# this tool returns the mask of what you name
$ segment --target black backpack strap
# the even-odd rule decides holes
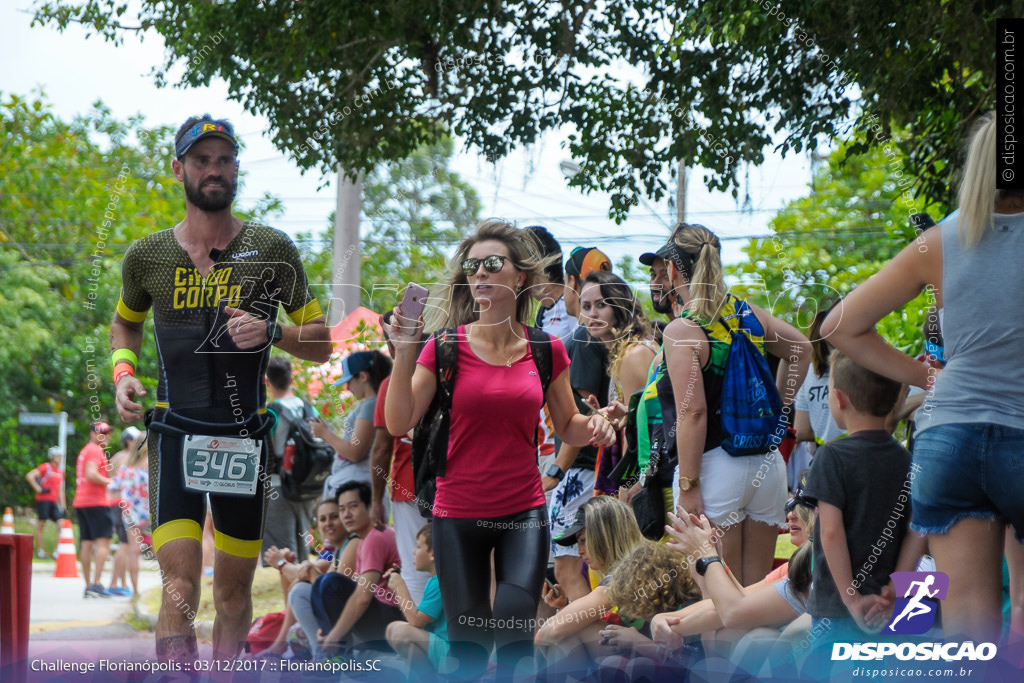
[[[532,356],[537,369],[543,392],[546,401],[546,393],[552,379],[553,366],[552,355],[552,337],[547,333],[535,327],[527,327],[528,339]]]
[[[457,328],[447,328],[435,334],[435,364],[437,383],[437,392],[438,408],[441,412],[449,415],[452,407],[454,383],[458,354],[458,346],[459,342]],[[446,472],[446,463],[447,447],[433,454],[436,459],[435,466],[435,475],[444,476]]]

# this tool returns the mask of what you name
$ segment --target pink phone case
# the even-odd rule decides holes
[[[425,302],[428,295],[428,289],[414,283],[409,283],[401,304],[402,317],[414,320],[419,318],[425,306]]]

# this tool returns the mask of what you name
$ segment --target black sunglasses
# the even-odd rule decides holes
[[[462,271],[468,277],[475,275],[478,270],[482,261],[485,270],[490,273],[497,273],[501,271],[505,261],[510,257],[498,255],[491,255],[482,259],[476,258],[466,258],[461,264]]]
[[[816,507],[817,501],[808,497],[803,494],[802,490],[798,490],[793,497],[788,500],[785,506],[785,511],[787,514],[793,510],[798,505],[802,505],[811,508]]]

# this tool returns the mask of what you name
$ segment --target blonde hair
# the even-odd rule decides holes
[[[979,243],[986,229],[991,225],[996,200],[999,193],[996,188],[996,138],[997,134],[995,112],[987,112],[975,123],[968,148],[966,163],[959,191],[959,216],[958,235],[962,245],[967,248],[973,247]]]
[[[547,281],[543,270],[553,263],[560,262],[560,256],[544,257],[541,247],[529,231],[517,228],[504,220],[486,220],[479,225],[475,234],[463,240],[450,263],[452,274],[441,297],[441,307],[431,307],[425,323],[426,330],[455,327],[477,321],[479,315],[469,288],[467,276],[463,273],[461,265],[474,245],[484,241],[498,241],[504,244],[509,252],[511,265],[526,275],[523,286],[516,294],[516,322],[527,324],[532,303],[531,286]]]
[[[586,509],[585,525],[587,552],[591,561],[590,566],[599,573],[608,571],[616,562],[624,557],[645,540],[639,528],[632,508],[616,498],[609,496],[596,496],[583,505]]]
[[[148,458],[148,432],[143,431],[134,441],[126,464],[131,467],[136,467],[139,463]]]
[[[701,594],[690,574],[686,555],[668,548],[661,544],[645,539],[639,546],[614,566],[611,580],[606,589],[606,594],[610,602],[617,607],[620,613],[632,618],[647,621],[657,614],[676,610],[699,599]]]
[[[676,227],[671,238],[676,247],[676,257],[671,261],[689,286],[690,298],[685,308],[696,320],[704,322],[713,321],[726,301],[728,291],[725,285],[721,260],[719,239],[703,225],[680,223]]]

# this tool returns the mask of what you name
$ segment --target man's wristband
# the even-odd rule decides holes
[[[279,571],[281,571],[283,566],[287,564],[287,560],[283,558],[276,563],[275,568]]]
[[[128,362],[134,369],[138,364],[138,359],[136,354],[131,350],[127,348],[119,348],[111,352],[111,362],[113,367],[115,367],[122,362]]]
[[[113,380],[115,388],[123,377],[127,375],[134,377],[135,373],[134,369],[128,362],[120,362],[115,365],[113,372]]]

